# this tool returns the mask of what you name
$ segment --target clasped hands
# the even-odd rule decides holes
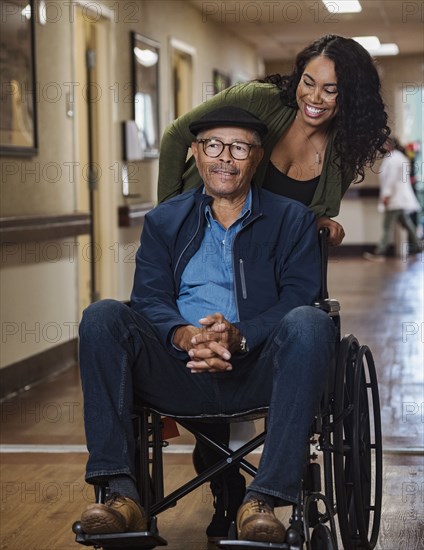
[[[186,325],[178,327],[174,333],[173,342],[179,348],[186,351],[189,355],[190,359],[187,364],[192,373],[211,372],[220,372],[232,370],[232,366],[230,361],[232,354],[240,349],[241,334],[239,330],[233,325],[220,313],[207,316],[199,320],[201,327],[196,327],[192,325]]]

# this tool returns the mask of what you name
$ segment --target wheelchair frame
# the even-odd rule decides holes
[[[280,544],[237,540],[235,525],[230,526],[229,538],[215,542],[217,547],[229,550],[242,548],[288,550],[338,550],[338,536],[334,519],[337,515],[343,550],[372,550],[376,545],[380,526],[382,497],[382,439],[378,387],[374,362],[370,348],[360,344],[354,335],[340,337],[340,302],[328,298],[327,283],[327,266],[328,262],[327,231],[320,231],[322,278],[321,298],[315,305],[328,313],[337,327],[336,353],[330,369],[329,382],[312,426],[306,450],[306,465],[298,504],[294,504],[285,542]],[[209,438],[192,425],[190,421],[228,422],[243,421],[266,417],[267,407],[230,416],[186,417],[172,415],[144,405],[136,414],[136,431],[139,441],[139,456],[137,460],[137,481],[144,509],[149,520],[149,530],[145,532],[90,535],[83,533],[79,522],[74,522],[73,529],[78,543],[103,549],[128,548],[150,549],[168,544],[159,534],[157,526],[157,514],[175,505],[179,500],[215,475],[236,464],[249,475],[254,476],[257,470],[245,457],[264,442],[266,434],[266,422],[264,431],[234,451],[228,447]],[[168,444],[162,437],[162,417],[172,418],[201,441],[221,454],[222,459],[168,495],[164,492],[162,451]],[[107,498],[107,487],[95,487],[96,502],[104,502]],[[322,474],[317,452],[322,456],[323,470]],[[324,492],[320,485],[323,477]]]

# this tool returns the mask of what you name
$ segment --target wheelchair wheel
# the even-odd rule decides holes
[[[339,351],[334,392],[334,435],[333,439],[334,451],[334,466],[335,488],[338,519],[344,550],[358,549],[371,550],[376,546],[380,525],[382,497],[382,450],[380,408],[377,381],[374,362],[371,352],[367,346],[360,346],[356,338],[352,335],[342,338]]]
[[[336,546],[331,532],[327,526],[322,524],[318,524],[313,530],[311,538],[311,550],[336,550]]]

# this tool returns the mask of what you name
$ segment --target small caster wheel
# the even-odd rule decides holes
[[[82,526],[80,521],[77,521],[73,523],[72,527],[72,531],[76,534],[82,534],[83,532]]]
[[[335,547],[333,536],[329,528],[322,524],[318,524],[313,530],[311,538],[311,546],[312,550],[335,550],[336,546]]]
[[[285,542],[291,546],[296,546],[296,545],[300,546],[301,541],[302,541],[300,533],[295,529],[291,528],[287,530]]]

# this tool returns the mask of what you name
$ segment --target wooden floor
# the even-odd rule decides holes
[[[423,283],[423,264],[420,259],[404,261],[391,260],[383,264],[368,263],[359,259],[332,259],[329,265],[329,286],[331,296],[339,299],[342,305],[342,333],[353,333],[372,348],[376,360],[379,382],[384,438],[384,492],[381,534],[377,548],[381,550],[417,550],[424,547],[424,453],[424,436]],[[73,368],[2,403],[1,460],[1,549],[51,550],[83,548],[74,543],[71,526],[87,503],[93,500],[91,489],[84,484],[83,475],[86,458],[82,420],[82,401],[77,368]],[[159,517],[160,532],[169,542],[168,550],[199,550],[207,548],[204,532],[212,511],[212,499],[208,486],[203,486]],[[192,474],[190,454],[168,453],[166,457],[166,486],[171,489]],[[190,444],[190,436],[183,434],[172,444]]]

